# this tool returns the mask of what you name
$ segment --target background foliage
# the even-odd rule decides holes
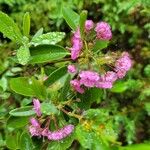
[[[143,149],[148,150],[150,146],[144,143],[149,143],[150,139],[150,99],[150,41],[149,43],[150,35],[150,0],[88,0],[90,1],[82,0],[4,0],[0,0],[0,10],[6,13],[13,18],[22,29],[22,19],[25,13],[29,11],[31,18],[31,35],[34,35],[39,29],[43,27],[44,33],[52,31],[59,31],[67,33],[65,39],[61,43],[61,45],[69,45],[70,29],[64,20],[61,12],[61,8],[66,5],[79,13],[83,10],[88,10],[88,18],[92,19],[96,22],[103,20],[107,21],[111,25],[113,32],[113,40],[108,48],[111,51],[120,51],[127,50],[132,56],[134,63],[133,67],[124,80],[117,82],[111,90],[103,91],[98,96],[93,94],[95,90],[91,91],[92,98],[97,100],[92,104],[87,116],[91,116],[99,124],[103,125],[109,115],[107,114],[114,116],[113,120],[107,121],[109,132],[112,136],[108,136],[109,140],[112,141],[116,138],[114,135],[119,133],[118,140],[125,148],[120,147],[121,150]],[[36,65],[33,69],[32,65],[26,66],[17,65],[12,58],[16,53],[13,49],[17,49],[19,44],[15,45],[11,41],[0,34],[0,132],[0,145],[1,149],[16,149],[22,147],[26,150],[29,149],[37,149],[40,147],[40,143],[34,139],[32,142],[27,133],[22,134],[23,128],[28,122],[28,118],[27,116],[18,121],[18,117],[9,117],[8,112],[15,108],[28,105],[32,100],[24,96],[19,95],[12,91],[13,87],[10,88],[9,82],[16,82],[9,79],[13,77],[27,76],[32,75],[36,78],[40,78],[39,75],[41,65]],[[72,149],[99,149],[98,143],[102,143],[93,132],[89,133],[91,120],[86,119],[90,122],[83,122],[83,125],[78,125],[75,136],[80,142],[74,142],[71,147],[72,139],[72,138],[61,143],[51,142],[48,149],[65,149],[69,147]],[[51,74],[57,67],[63,64],[57,64],[56,66],[52,65],[42,66],[47,75]],[[107,133],[103,133],[102,129],[99,133],[105,135],[103,142],[107,141]],[[62,53],[62,57],[68,54],[60,47]],[[24,83],[28,79],[20,78],[20,82]],[[32,93],[27,93],[34,96],[36,90],[33,89],[36,87],[32,87],[34,92]],[[36,84],[37,88],[40,83],[34,79],[33,79]],[[105,120],[100,120],[98,116],[94,118],[95,113],[96,114]],[[97,110],[93,110],[93,108],[102,108],[102,111]],[[111,127],[115,128],[118,133],[114,133]],[[44,93],[42,93],[40,98],[40,99],[44,99]],[[30,54],[34,56],[34,62],[37,61],[34,54]],[[82,126],[86,126],[88,130],[84,130]],[[91,137],[96,142],[90,141]],[[20,63],[26,63],[27,59],[25,58],[24,62]],[[90,129],[95,131],[97,128]],[[37,40],[32,42],[36,44]],[[58,70],[60,74],[63,71]],[[132,146],[128,146],[131,144],[136,144]],[[102,149],[108,149],[102,146]],[[26,90],[18,92],[26,92]],[[89,104],[84,103],[88,107]],[[70,121],[75,122],[75,119]],[[29,96],[24,93],[23,95]],[[118,129],[119,125],[120,132]]]

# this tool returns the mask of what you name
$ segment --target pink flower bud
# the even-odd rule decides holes
[[[37,99],[33,99],[34,111],[36,112],[37,116],[41,116],[41,111],[40,108],[41,110],[40,105],[40,101]]]
[[[30,121],[31,125],[35,127],[40,127],[40,125],[38,121],[34,118],[31,118]]]
[[[86,32],[90,31],[94,26],[94,24],[92,20],[86,20],[85,24],[85,28]]]
[[[72,80],[71,79],[70,83],[74,89],[78,92],[82,94],[84,93],[84,89],[80,87],[81,85],[80,86],[80,81],[76,79]]]
[[[105,40],[110,40],[112,38],[112,34],[110,25],[108,23],[104,22],[100,22],[96,24],[96,28],[95,29],[97,36],[98,39]]]
[[[76,73],[77,69],[76,69],[75,65],[68,65],[68,72],[71,73]]]

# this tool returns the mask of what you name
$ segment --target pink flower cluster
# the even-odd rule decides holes
[[[77,59],[83,46],[83,43],[81,39],[79,27],[76,32],[74,34],[71,40],[72,44],[72,47],[68,49],[71,51],[71,59],[73,60]]]
[[[47,128],[41,128],[41,126],[39,122],[34,118],[31,118],[30,121],[31,125],[29,127],[29,132],[30,132],[32,136],[36,136],[40,137],[42,136],[46,137],[50,140],[55,140],[53,141],[61,140],[66,137],[70,135],[73,131],[74,130],[74,126],[70,124],[65,126],[62,128],[56,131],[51,131]]]
[[[104,22],[100,22],[96,24],[96,29],[95,27],[96,34],[98,39],[105,40],[110,40],[112,38],[112,34],[110,25],[108,23]]]
[[[117,61],[116,60],[114,71],[107,71],[105,74],[101,75],[100,75],[96,72],[88,70],[89,71],[81,71],[78,75],[78,79],[71,80],[70,83],[74,89],[78,92],[82,94],[85,90],[84,91],[84,87],[92,88],[90,87],[104,88],[104,89],[108,88],[112,88],[113,84],[116,80],[124,77],[129,69],[131,68],[132,64],[132,62],[128,53],[126,52],[125,51]]]
[[[51,131],[47,128],[49,127],[43,128],[42,128],[38,120],[34,118],[31,118],[30,121],[29,131],[32,136],[36,136],[40,137],[42,136],[46,137],[50,140],[55,140],[53,141],[61,140],[66,137],[70,135],[73,131],[74,129],[74,125],[68,124],[70,125],[67,125],[60,129],[56,131]],[[33,99],[33,101],[34,109],[38,117],[40,117],[41,116],[40,103],[38,99]]]
[[[76,60],[78,58],[81,51],[83,47],[83,42],[80,35],[80,31],[78,27],[77,31],[75,31],[71,40],[72,46],[72,47],[68,49],[71,51],[71,58],[72,60]],[[97,39],[104,40],[110,40],[112,38],[112,34],[110,25],[108,23],[101,21],[103,22],[98,22],[96,25],[95,30]],[[86,20],[85,25],[85,33],[89,33],[94,27],[94,22],[91,20]]]

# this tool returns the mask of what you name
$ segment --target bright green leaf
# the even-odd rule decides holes
[[[85,22],[87,18],[87,11],[82,11],[80,15],[80,21],[79,19],[80,27],[80,32],[82,39],[84,38],[85,24]]]
[[[64,7],[62,10],[62,13],[64,18],[67,23],[71,28],[71,29],[75,31],[79,25],[79,20],[80,16],[72,10],[69,8]]]
[[[17,108],[10,111],[9,114],[13,116],[19,116],[17,117],[27,116],[31,116],[35,114],[35,111],[34,111],[32,106],[27,106],[25,107]]]
[[[21,43],[22,34],[21,33],[18,27],[14,21],[6,14],[0,11],[0,32],[4,33],[2,34],[7,37],[13,41]]]
[[[117,93],[121,93],[127,90],[128,86],[127,86],[126,82],[116,82],[113,86],[111,90],[111,92]]]
[[[31,59],[29,63],[33,63],[31,64],[37,63],[52,62],[50,61],[58,60],[66,56],[67,55],[69,55],[69,52],[67,51],[62,47],[55,45],[39,45],[41,46],[33,47],[30,49],[31,55]]]
[[[23,34],[28,37],[30,32],[30,14],[27,12],[26,12],[23,18]]]
[[[35,46],[47,44],[53,44],[53,45],[59,42],[65,37],[65,33],[63,32],[51,32],[37,36],[34,36],[31,41],[31,44]]]
[[[19,63],[23,65],[26,65],[28,62],[30,58],[30,53],[29,48],[25,46],[21,46],[17,51],[17,58]]]

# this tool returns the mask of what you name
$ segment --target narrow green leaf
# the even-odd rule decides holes
[[[46,44],[53,44],[53,45],[59,42],[65,37],[65,33],[63,32],[51,32],[37,36],[34,36],[32,39],[30,44],[36,46]]]
[[[12,40],[13,41],[21,43],[22,35],[16,23],[6,14],[0,11],[0,32],[2,32],[4,36],[5,36]]]
[[[34,148],[34,144],[33,146],[32,140],[29,135],[29,134],[25,132],[25,134],[24,132],[21,136],[20,143],[20,150],[33,150]]]
[[[101,50],[105,48],[107,48],[109,41],[107,41],[97,40],[95,43],[95,44],[93,48],[94,53],[95,52],[99,52]]]
[[[29,63],[33,64],[36,63],[53,62],[51,61],[62,59],[60,58],[66,57],[64,56],[71,54],[63,48],[63,47],[55,45],[39,45],[41,46],[33,47],[30,49],[31,56],[31,59]]]
[[[17,108],[10,111],[9,114],[13,116],[16,116],[20,117],[25,116],[31,116],[35,114],[35,111],[33,110],[33,106],[27,106],[25,107]]]
[[[30,31],[30,14],[27,12],[26,12],[23,18],[23,34],[28,37],[29,37]]]
[[[38,37],[43,34],[43,28],[40,28],[35,34],[32,39],[34,39]]]
[[[48,86],[52,85],[54,83],[61,78],[67,73],[67,68],[68,67],[64,66],[60,68],[59,68],[53,72],[49,75],[47,80],[45,81],[45,85]]]
[[[79,24],[80,22],[80,33],[83,40],[84,37],[85,23],[85,22],[87,18],[87,10],[86,12],[85,10],[81,12],[80,17]]]
[[[64,18],[67,23],[71,28],[71,29],[75,31],[79,25],[79,20],[80,16],[72,10],[69,8],[64,7],[63,9],[62,7],[62,13]]]
[[[20,64],[25,65],[27,64],[30,58],[30,53],[29,48],[25,46],[21,46],[17,51],[17,58]]]
[[[7,127],[10,128],[19,128],[23,127],[28,124],[29,120],[29,117],[17,117],[11,116],[7,121]]]

